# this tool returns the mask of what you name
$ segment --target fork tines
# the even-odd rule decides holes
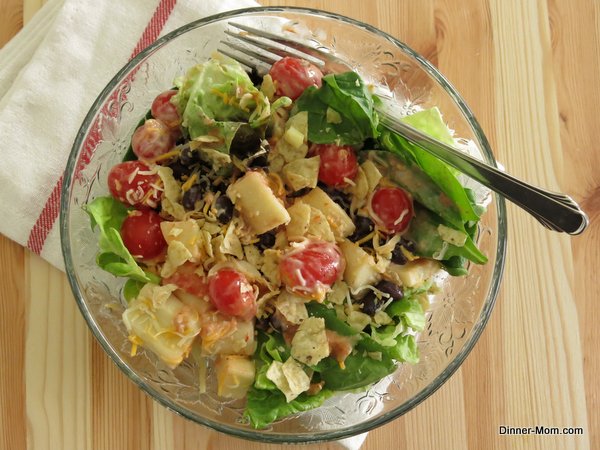
[[[237,23],[229,22],[230,27],[237,28],[237,31],[228,30],[224,31],[231,39],[219,41],[230,49],[219,48],[220,52],[236,60],[245,66],[263,76],[276,61],[286,56],[292,56],[307,60],[319,67],[324,67],[325,61],[313,55],[321,51],[302,42],[297,41],[262,30]]]

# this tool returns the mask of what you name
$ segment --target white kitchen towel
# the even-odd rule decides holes
[[[108,1],[86,0],[49,0],[23,29],[0,50],[0,152],[2,159],[0,166],[0,233],[27,247],[58,268],[64,271],[58,228],[59,200],[63,171],[76,134],[93,101],[116,72],[130,59],[160,36],[194,20],[228,10],[257,6],[253,0],[112,0]],[[367,433],[337,442],[343,449],[356,450],[361,448]]]
[[[253,0],[113,0],[100,2],[93,0],[50,0],[26,27],[0,51],[0,150],[2,157],[0,168],[0,232],[38,254],[56,267],[63,268],[58,229],[59,198],[63,171],[75,136],[89,108],[104,86],[127,61],[160,36],[196,19],[227,10],[258,6]]]

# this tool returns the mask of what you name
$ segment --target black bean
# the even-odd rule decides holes
[[[220,195],[216,200],[214,204],[217,219],[220,223],[225,224],[230,222],[233,216],[234,208],[233,204],[229,198],[224,195]]]
[[[259,239],[258,246],[261,250],[264,250],[268,248],[272,248],[275,244],[276,240],[276,236],[274,231],[269,231],[258,236]]]
[[[258,87],[262,84],[263,80],[263,78],[254,67],[248,74],[250,79],[254,86]]]
[[[204,191],[208,191],[210,188],[211,184],[209,180],[206,178],[204,177],[199,180],[198,180],[196,184],[198,184]]]
[[[263,154],[254,158],[249,162],[248,167],[255,168],[267,168],[269,164],[267,154]]]
[[[173,173],[173,177],[178,180],[182,180],[182,178],[190,175],[192,170],[192,168],[188,166],[183,165],[179,160],[177,160],[168,165],[168,167],[172,169]]]
[[[408,261],[402,249],[402,243],[398,242],[392,251],[391,257],[391,261],[396,264],[403,265],[407,263]]]
[[[197,183],[193,185],[183,194],[182,203],[185,209],[189,211],[196,210],[199,202],[201,201],[206,191],[204,190],[202,185]]]
[[[415,253],[416,250],[414,242],[404,238],[401,238],[401,241],[400,241],[403,247],[407,250],[412,253]]]
[[[362,312],[371,316],[375,314],[379,305],[380,301],[372,291],[369,291],[360,301]]]
[[[288,195],[287,197],[292,198],[299,197],[304,195],[311,191],[311,188],[309,187],[304,187]]]
[[[371,150],[381,148],[380,144],[379,143],[376,139],[372,138],[368,138],[364,141],[363,148],[363,149],[367,150]]]
[[[264,331],[268,331],[271,327],[270,321],[270,317],[260,317],[255,320],[255,324],[254,325],[256,329],[259,329]]]
[[[270,324],[272,328],[279,330],[283,329],[282,328],[282,323],[278,314],[272,314],[269,318],[269,324]]]
[[[359,240],[363,238],[373,231],[374,227],[374,223],[370,218],[365,216],[357,215],[354,220],[355,227],[356,227],[354,232],[348,239],[354,242]]]
[[[350,210],[351,196],[339,190],[325,185],[319,182],[319,187],[325,192],[329,195],[329,197],[343,209],[344,209],[348,214]]]
[[[224,182],[220,182],[217,184],[213,184],[212,189],[213,187],[213,191],[219,192],[224,195],[225,194],[228,187],[228,184]]]
[[[402,299],[404,294],[402,288],[398,285],[390,281],[386,280],[382,280],[374,287],[382,292],[386,293],[396,300]]]
[[[241,125],[237,130],[230,145],[230,154],[235,156],[241,160],[244,160],[255,153],[260,149],[261,139],[260,133],[255,129],[248,125]]]
[[[190,166],[201,162],[200,154],[198,151],[190,149],[189,147],[184,147],[180,153],[179,158],[180,163],[186,166]]]

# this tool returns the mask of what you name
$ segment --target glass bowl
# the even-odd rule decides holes
[[[109,169],[121,160],[128,147],[131,135],[156,95],[166,89],[191,66],[206,59],[218,48],[228,20],[270,30],[294,30],[305,38],[316,40],[347,62],[368,81],[387,85],[402,105],[438,106],[448,124],[478,157],[495,166],[495,162],[487,140],[469,108],[451,85],[429,62],[398,40],[370,26],[351,19],[317,10],[273,7],[240,10],[214,16],[191,23],[159,39],[123,67],[100,94],[82,124],[68,160],[61,199],[60,228],[66,271],[78,305],[94,335],[109,356],[130,379],[159,403],[192,421],[235,436],[269,442],[306,442],[339,439],[364,432],[384,424],[412,409],[435,391],[457,370],[477,341],[489,318],[496,298],[503,270],[506,238],[505,205],[501,198],[493,196],[480,225],[478,244],[490,260],[485,266],[471,265],[468,276],[449,278],[431,304],[426,328],[418,338],[421,360],[417,365],[402,365],[395,373],[363,392],[342,394],[329,399],[321,408],[290,417],[265,429],[254,430],[242,418],[242,403],[221,401],[209,384],[208,393],[200,394],[197,367],[189,360],[172,371],[150,353],[142,350],[132,358],[125,328],[121,320],[123,280],[102,271],[95,263],[97,240],[82,206],[94,198],[108,193],[106,179]],[[353,37],[338,40],[336,36]]]

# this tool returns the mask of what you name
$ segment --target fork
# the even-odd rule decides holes
[[[382,101],[377,110],[381,125],[403,137],[414,144],[527,211],[548,229],[573,235],[581,234],[590,223],[586,214],[572,198],[565,194],[548,191],[524,182],[455,148],[427,135],[398,119],[394,113],[395,106],[392,94],[381,86],[375,86],[375,92]],[[297,57],[308,61],[320,68],[325,73],[333,73],[351,70],[349,66],[325,47],[315,42],[315,45],[275,34],[239,23],[228,22],[231,28],[225,31],[229,38],[220,42],[229,48],[219,48],[220,52],[236,60],[255,74],[261,76],[267,74],[273,63],[285,56]]]

